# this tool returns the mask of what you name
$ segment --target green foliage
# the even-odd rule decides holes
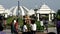
[[[60,8],[57,12],[57,15],[60,15]]]
[[[37,21],[37,18],[34,14],[29,17],[32,18],[36,21]]]
[[[60,8],[57,12],[57,16],[56,14],[57,19],[60,19]]]
[[[37,27],[37,31],[43,31],[44,29],[45,28],[40,25],[40,21],[36,21]]]
[[[9,25],[12,21],[14,18],[18,18],[16,17],[8,17],[7,20],[7,25]],[[22,18],[19,18],[18,21],[21,27],[23,25],[23,21]]]
[[[8,17],[7,20],[7,25],[8,25],[12,22],[13,18],[12,17]]]
[[[57,15],[57,18],[60,19],[60,15]]]
[[[22,18],[18,18],[20,19],[18,21],[20,26],[24,25],[23,24],[23,22]]]
[[[34,11],[37,11],[39,9],[34,9]]]

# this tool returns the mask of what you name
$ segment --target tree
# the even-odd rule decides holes
[[[30,16],[32,19],[37,20],[37,18],[34,14]]]
[[[56,14],[57,19],[60,19],[60,8],[57,12],[57,16]]]
[[[57,12],[57,15],[60,15],[60,8]]]
[[[39,9],[34,9],[34,11],[37,11]]]
[[[38,9],[34,9],[36,15]]]
[[[37,21],[37,10],[39,9],[34,9],[35,13],[34,19],[35,18]]]

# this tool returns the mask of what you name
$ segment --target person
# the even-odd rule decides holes
[[[13,19],[10,25],[11,25],[11,34],[15,33],[14,32],[14,26],[13,22],[14,24],[14,19]]]
[[[47,29],[45,29],[48,33],[48,21],[45,19],[43,19],[43,23],[45,28]]]
[[[11,34],[18,34],[18,24],[16,19],[13,19],[11,23]]]
[[[6,19],[5,17],[3,21],[4,25],[4,26],[6,30]]]
[[[45,28],[44,27],[43,20],[41,18],[40,23],[41,27]]]
[[[27,34],[28,28],[27,30],[26,22],[24,22],[23,29],[23,34]]]
[[[3,25],[3,21],[0,16],[0,34],[5,34],[7,33],[3,31],[3,26],[2,23]]]
[[[43,21],[40,21],[41,26],[43,27]]]
[[[31,32],[32,34],[36,34],[36,30],[37,28],[35,22],[35,20],[31,20],[31,25],[30,23],[31,28]]]
[[[3,29],[2,22],[0,20],[0,31],[4,30]]]
[[[18,34],[18,24],[17,20],[14,20],[14,34]]]
[[[60,34],[60,20],[57,20],[56,29],[57,27],[57,34]]]

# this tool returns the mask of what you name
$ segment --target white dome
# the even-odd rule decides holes
[[[7,13],[7,15],[11,15],[9,14],[11,13],[9,9],[8,9],[4,11],[6,12],[4,13]]]
[[[27,12],[28,11],[29,11],[26,7],[20,6],[19,7],[19,14],[24,16]],[[10,10],[11,14],[15,15],[14,16],[18,15],[18,7],[16,6],[17,7],[12,7]]]
[[[35,14],[35,12],[32,8],[28,13],[29,13],[29,15]]]
[[[39,10],[52,10],[45,4],[43,4]]]
[[[0,5],[0,9],[6,9],[1,5]]]
[[[44,14],[55,13],[55,11],[53,11],[45,4],[43,4],[39,10],[38,9],[37,13]]]
[[[0,6],[0,14],[3,13],[4,13],[5,9],[1,4]]]

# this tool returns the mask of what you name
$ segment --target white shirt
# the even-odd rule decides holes
[[[14,25],[16,22],[16,20],[14,20]]]
[[[41,26],[43,26],[43,21],[40,22]]]
[[[27,26],[25,24],[23,27],[23,32],[26,32]]]
[[[36,24],[31,24],[31,30],[36,31]]]

